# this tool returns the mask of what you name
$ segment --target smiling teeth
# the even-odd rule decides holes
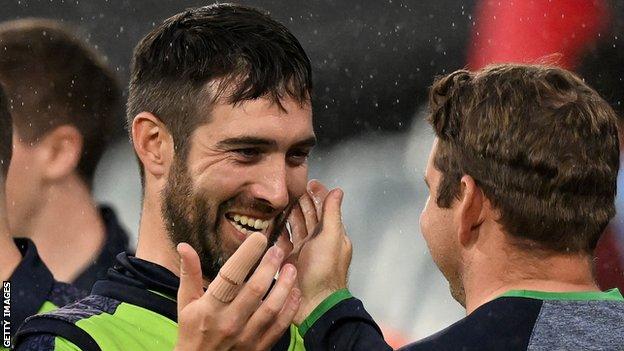
[[[246,235],[250,234],[251,232],[245,228],[244,228],[238,224],[235,224],[235,227],[241,232]]]
[[[247,225],[248,227],[252,227],[258,230],[263,230],[268,228],[272,220],[262,220],[236,214],[232,217],[238,229],[245,234],[250,231],[240,225]]]

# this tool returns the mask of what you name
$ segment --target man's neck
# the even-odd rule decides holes
[[[547,257],[518,259],[519,260],[510,259],[509,256],[491,260],[481,260],[473,263],[464,276],[464,285],[466,296],[466,310],[468,315],[484,304],[495,299],[510,290],[529,290],[549,292],[565,292],[596,291],[600,290],[593,278],[591,258],[585,254],[554,254]]]
[[[172,243],[167,231],[166,226],[161,214],[161,204],[159,199],[153,199],[146,197],[143,202],[136,253],[136,257],[159,265],[169,270],[177,276],[180,276],[180,258],[175,247]],[[207,287],[210,281],[204,278],[204,286]]]
[[[144,198],[143,203],[139,228],[138,241],[136,251],[136,257],[148,261],[152,262],[164,267],[179,276],[180,263],[179,256],[167,233],[166,225],[161,214],[161,203],[159,198],[154,198],[148,195]]]
[[[106,230],[103,220],[87,186],[76,176],[75,176],[64,182],[52,185],[47,189],[42,199],[43,204],[36,217],[32,219],[26,235],[34,241],[37,247],[39,254],[57,280],[67,282],[75,280],[99,255],[105,242],[106,236]]]

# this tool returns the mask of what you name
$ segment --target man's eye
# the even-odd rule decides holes
[[[305,150],[294,150],[290,152],[289,151],[288,157],[289,161],[294,164],[296,165],[300,165],[306,162],[309,156],[310,152],[311,151]]]
[[[256,149],[252,148],[241,148],[243,149],[238,149],[234,150],[234,152],[246,159],[252,159],[260,155],[260,151]]]

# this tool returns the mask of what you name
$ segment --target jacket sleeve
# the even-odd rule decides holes
[[[310,316],[299,328],[304,341],[306,351],[324,350],[365,351],[383,351],[392,349],[384,340],[381,330],[364,308],[362,302],[349,294],[347,298],[341,299],[337,303],[321,304],[311,315],[313,320],[309,322]]]
[[[16,351],[35,351],[33,350],[42,351],[82,351],[77,346],[65,339],[60,337],[57,337],[51,334],[39,334],[29,336],[22,340],[14,349]]]

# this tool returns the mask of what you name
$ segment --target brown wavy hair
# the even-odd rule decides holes
[[[619,166],[619,148],[616,113],[597,93],[573,73],[559,68],[539,65],[502,64],[490,66],[478,71],[459,70],[436,80],[430,92],[429,120],[439,140],[434,165],[442,172],[437,205],[449,208],[460,193],[460,180],[463,175],[470,175],[499,212],[499,222],[507,233],[522,243],[539,244],[541,248],[562,252],[591,252],[609,221],[615,214],[616,179]]]

